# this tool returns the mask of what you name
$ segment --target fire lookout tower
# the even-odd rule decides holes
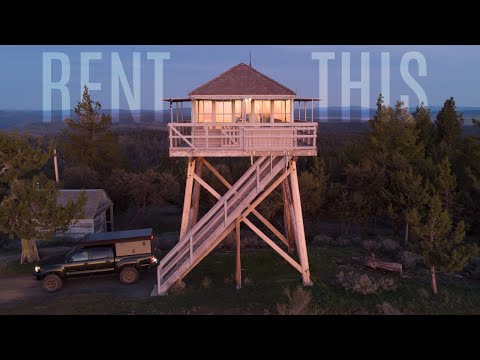
[[[295,92],[247,65],[242,63],[230,69],[189,93],[189,99],[165,99],[170,103],[171,121],[168,125],[169,133],[169,157],[188,157],[186,186],[179,241],[161,261],[157,270],[157,294],[165,294],[174,283],[184,277],[230,233],[235,230],[237,251],[236,272],[237,289],[241,286],[240,251],[240,223],[245,224],[297,270],[301,274],[304,286],[311,284],[296,164],[298,156],[316,156],[317,123],[313,121],[313,103],[320,99],[296,98]],[[277,186],[282,186],[284,205],[285,236],[255,209]],[[234,184],[230,184],[206,159],[213,157],[251,157],[251,166]],[[299,263],[247,218],[253,215],[290,249],[296,248]],[[217,199],[216,203],[202,218],[198,219],[200,191],[201,186]],[[227,189],[223,194],[218,192],[201,177],[204,168],[212,172]],[[183,110],[180,117],[177,109],[185,102],[191,102],[191,120],[183,122]],[[311,112],[307,121],[307,104],[311,104]],[[295,103],[297,103],[298,117],[294,121]],[[172,104],[176,105],[175,117]]]

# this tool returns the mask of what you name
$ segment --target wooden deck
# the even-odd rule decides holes
[[[317,156],[316,144],[317,130],[317,122],[296,122],[294,123],[271,123],[237,124],[227,123],[223,124],[203,123],[168,123],[170,146],[169,151],[170,157],[242,157],[270,155],[275,156],[285,155],[302,156]]]

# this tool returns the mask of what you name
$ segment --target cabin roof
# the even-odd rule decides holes
[[[295,92],[244,63],[240,63],[221,74],[215,78],[191,91],[189,94],[190,96],[203,95],[269,95],[296,96]]]
[[[106,203],[113,205],[112,200],[108,196],[106,192],[102,189],[85,189],[86,199],[86,203],[84,209],[84,218],[94,218],[98,211],[100,207]],[[57,204],[61,206],[65,206],[68,200],[77,201],[79,197],[82,190],[61,189],[58,193],[57,198]]]

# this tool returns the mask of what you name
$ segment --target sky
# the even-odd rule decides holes
[[[80,99],[81,89],[81,53],[100,52],[102,59],[90,60],[88,74],[90,82],[101,83],[101,90],[92,90],[91,95],[94,100],[100,101],[105,109],[112,108],[112,68],[119,70],[119,63],[112,60],[117,52],[121,67],[125,74],[125,83],[120,82],[118,94],[120,109],[128,109],[132,103],[143,109],[155,109],[155,80],[163,86],[163,97],[186,97],[190,91],[238,63],[249,63],[249,55],[251,51],[253,67],[295,91],[300,97],[326,97],[328,106],[339,106],[347,104],[345,93],[350,93],[350,106],[366,105],[374,107],[382,86],[381,74],[388,74],[390,81],[390,104],[404,95],[408,96],[410,106],[417,106],[420,97],[430,106],[438,106],[453,95],[458,106],[480,107],[479,87],[480,81],[480,46],[399,46],[354,46],[260,45],[156,46],[90,46],[86,45],[64,46],[0,46],[0,109],[35,110],[45,110],[44,99],[46,84],[60,80],[63,76],[68,94],[63,99],[59,90],[51,90],[51,110],[73,108]],[[319,60],[312,57],[312,53],[332,53],[328,62],[328,77],[327,94],[320,94],[321,82],[326,80],[325,71],[320,72]],[[148,52],[168,53],[169,59],[163,61],[163,73],[155,73],[155,62],[147,57]],[[369,70],[368,79],[364,79],[364,88],[368,86],[368,94],[354,88],[361,76],[361,53],[365,53],[363,67]],[[45,54],[50,52],[63,53],[70,66],[63,69],[59,60],[44,63]],[[402,59],[409,75],[418,84],[415,91],[402,76],[401,69]],[[125,95],[124,86],[134,89],[135,101]],[[389,53],[389,68],[381,63],[382,53]],[[133,85],[133,75],[135,71],[140,73],[137,88]],[[52,71],[50,79],[44,80],[44,66]],[[341,84],[348,83],[348,76],[353,83],[353,90]],[[134,52],[139,52],[139,64],[134,64]],[[419,62],[418,57],[424,58],[424,70]],[[346,58],[350,56],[350,67]],[[419,93],[422,89],[425,99]]]

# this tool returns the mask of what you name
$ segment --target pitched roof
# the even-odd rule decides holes
[[[295,92],[267,76],[247,65],[241,62],[215,78],[191,91],[188,95],[277,95],[295,95]]]
[[[84,210],[84,218],[94,218],[100,205],[105,203],[109,203],[114,204],[103,189],[88,189],[84,190],[87,198]],[[59,190],[57,198],[57,205],[65,206],[68,200],[76,201],[79,197],[82,190],[69,190],[63,189]]]

